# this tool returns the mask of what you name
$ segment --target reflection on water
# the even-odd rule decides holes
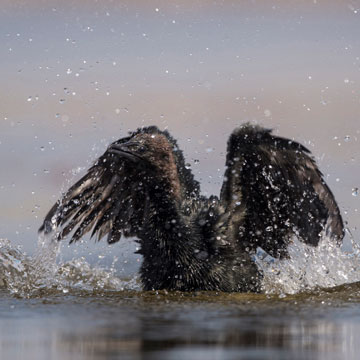
[[[323,292],[292,297],[287,299],[267,298],[263,295],[200,294],[194,295],[175,293],[169,294],[161,293],[121,292],[92,295],[83,293],[66,297],[56,296],[29,300],[13,299],[3,292],[2,297],[0,328],[0,348],[5,358],[23,357],[37,359],[49,356],[54,359],[106,359],[110,358],[133,359],[240,359],[310,359],[355,359],[359,350],[360,310],[358,302],[342,300],[348,296],[359,297],[360,285],[355,284],[344,288],[340,288],[330,293]]]

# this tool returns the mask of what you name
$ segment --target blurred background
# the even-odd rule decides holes
[[[358,239],[360,197],[356,190],[360,185],[360,36],[360,5],[358,1],[264,1],[208,1],[204,0],[154,1],[90,1],[0,0],[1,85],[0,90],[0,237],[22,246],[30,254],[35,251],[37,239],[37,231],[46,213],[67,187],[80,176],[106,148],[107,144],[140,126],[155,125],[168,130],[177,139],[205,194],[219,194],[224,170],[226,140],[232,130],[241,123],[248,121],[272,128],[276,134],[295,139],[311,149],[337,199],[354,235]],[[120,257],[125,270],[127,262],[134,263],[134,243],[126,240],[110,248],[104,244],[84,243],[63,251],[65,257],[80,253],[101,260],[107,251]]]

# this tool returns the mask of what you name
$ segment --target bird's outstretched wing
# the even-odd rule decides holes
[[[99,240],[108,233],[108,243],[118,242],[123,232],[127,235],[135,235],[140,227],[145,213],[147,194],[146,189],[141,187],[140,174],[135,175],[133,169],[122,159],[117,159],[116,155],[106,152],[96,162],[80,180],[72,186],[52,208],[46,216],[40,231],[49,232],[56,228],[59,241],[74,231],[71,242],[76,241],[93,228],[93,236],[97,231]]]
[[[154,209],[153,199],[149,193],[149,183],[152,179],[157,155],[161,156],[170,155],[177,167],[175,180],[181,190],[181,196],[196,196],[199,192],[199,185],[189,170],[185,166],[184,158],[175,141],[167,131],[161,131],[153,126],[139,129],[130,135],[111,144],[105,153],[101,156],[97,160],[84,176],[69,189],[54,205],[47,215],[39,231],[49,232],[56,230],[59,240],[72,233],[71,242],[76,241],[92,229],[92,236],[97,233],[99,241],[105,234],[109,243],[118,242],[122,236],[138,236],[143,227],[144,223],[149,216],[150,209]],[[151,156],[151,141],[157,146],[162,146],[163,152],[168,151],[172,154],[163,154],[155,151],[155,157]],[[150,149],[146,148],[142,139],[146,140]],[[161,136],[160,140],[154,137]]]
[[[270,130],[246,124],[233,132],[228,141],[226,168],[221,194],[221,202],[231,214],[231,220],[229,226],[229,236],[239,242],[241,246],[253,249],[259,246],[273,256],[281,256],[286,255],[286,248],[291,235],[295,234],[305,243],[316,246],[323,232],[340,244],[343,237],[343,224],[339,209],[332,193],[326,184],[314,160],[309,154],[309,150],[300,144],[288,139],[273,136]]]

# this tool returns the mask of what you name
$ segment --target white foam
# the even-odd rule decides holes
[[[47,236],[40,234],[37,249],[33,257],[26,256],[19,248],[14,248],[8,240],[4,239],[0,239],[0,286],[6,288],[12,293],[22,297],[26,297],[37,296],[45,291],[69,293],[73,290],[98,291],[104,290],[109,291],[117,291],[139,289],[136,277],[130,280],[122,280],[117,276],[114,265],[109,269],[105,269],[95,266],[91,266],[83,257],[64,262],[56,262],[60,251],[60,245],[58,241],[54,240],[54,235],[51,234]]]
[[[0,286],[6,288],[12,293],[22,297],[38,296],[49,291],[68,293],[74,290],[97,291],[108,291],[139,290],[140,286],[136,277],[126,281],[116,276],[115,257],[111,268],[103,268],[96,266],[91,266],[84,257],[76,258],[66,262],[59,261],[60,246],[53,233],[48,235],[40,234],[37,249],[33,257],[26,256],[19,248],[14,248],[8,240],[0,239]],[[307,246],[295,238],[289,247],[289,258],[280,260],[272,258],[260,250],[256,257],[256,262],[264,274],[263,285],[264,292],[268,294],[293,294],[304,291],[310,291],[318,287],[327,288],[360,281],[360,248],[352,238],[352,250],[345,252],[329,239],[324,237],[320,242],[318,247]]]
[[[264,273],[263,290],[267,293],[271,294],[275,293],[280,294],[293,294],[304,291],[308,291],[318,288],[328,288],[340,285],[346,283],[351,283],[360,281],[360,252],[357,244],[352,240],[352,251],[344,251],[329,238],[323,237],[320,242],[318,247],[307,246],[295,238],[288,248],[289,254],[289,258],[280,260],[272,258],[268,256],[264,257],[261,253],[256,259],[258,265]]]

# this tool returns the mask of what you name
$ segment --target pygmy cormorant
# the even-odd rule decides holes
[[[119,241],[122,235],[126,237],[135,236],[140,244],[138,253],[143,255],[140,276],[144,290],[178,290],[182,291],[211,290],[231,292],[261,291],[261,274],[252,258],[256,248],[260,247],[270,255],[279,258],[287,256],[287,246],[294,235],[308,245],[316,246],[324,233],[336,243],[341,244],[343,236],[343,224],[339,209],[332,193],[326,184],[308,149],[294,141],[272,135],[270,130],[247,124],[234,130],[228,141],[224,180],[219,198],[215,196],[208,198],[201,195],[199,184],[185,165],[183,154],[170,134],[153,126],[142,128],[112,143],[82,178],[69,189],[48,213],[40,230],[48,233],[55,230],[59,240],[72,233],[71,242],[77,241],[90,230],[100,239],[106,234],[109,245]]]

